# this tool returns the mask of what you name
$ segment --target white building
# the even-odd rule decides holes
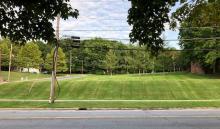
[[[35,68],[29,68],[29,71],[28,68],[22,68],[21,71],[22,72],[37,73],[39,74],[40,72],[40,70]]]

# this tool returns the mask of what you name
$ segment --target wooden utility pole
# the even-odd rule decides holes
[[[0,50],[0,73],[1,71],[1,63],[2,55],[1,48]],[[0,76],[1,76],[1,75],[0,74]]]
[[[9,63],[8,76],[8,83],[10,81],[10,77],[11,69],[12,55],[12,50],[13,48],[11,43],[10,55],[9,58]]]
[[[57,18],[56,34],[56,43],[54,51],[53,60],[53,68],[52,72],[51,83],[50,94],[49,103],[54,103],[55,101],[55,92],[56,78],[57,62],[58,53],[59,43],[59,33],[60,19],[60,15],[58,15]]]
[[[71,70],[69,71],[71,76],[72,72],[72,54],[70,50],[69,55],[70,53],[70,58],[69,62],[70,64],[69,63],[70,67],[69,69]]]
[[[2,56],[1,58],[2,54],[1,49],[0,50],[0,82],[4,81],[3,80],[1,73],[1,60]]]

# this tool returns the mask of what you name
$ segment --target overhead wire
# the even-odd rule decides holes
[[[83,46],[77,45],[73,45],[68,47],[73,48],[81,49],[80,48],[86,49],[84,48],[97,49],[101,49],[101,50],[105,49],[110,50],[108,49],[115,50],[130,50],[135,51],[133,50],[138,51],[140,50],[141,51],[146,51],[146,49],[142,49],[138,48],[140,49],[132,48],[120,48],[106,47],[95,47]],[[204,48],[202,49],[162,49],[162,51],[207,51],[220,50],[218,49],[214,49]]]
[[[59,31],[130,31],[132,30],[124,29],[62,29]],[[220,28],[220,26],[206,26],[202,27],[177,27],[175,30],[177,29],[182,30],[197,29],[201,29],[208,28],[212,29],[216,28]],[[111,27],[119,27],[117,28],[122,27],[127,27],[128,28],[132,26],[110,26]],[[171,29],[166,29],[166,28],[163,30],[168,30],[175,31]],[[108,27],[109,27],[109,26],[105,26]]]
[[[182,38],[178,39],[165,39],[162,41],[186,41],[201,40],[219,40],[220,38],[220,37],[210,37],[206,38],[186,38],[180,39]],[[125,40],[126,41],[131,39],[127,38],[109,38],[95,37],[85,37],[87,36],[83,37],[84,36],[80,37],[84,40],[86,40],[98,38],[109,40],[123,40],[121,41]],[[67,37],[65,38],[71,37],[66,35],[65,35],[62,37]]]
[[[120,3],[128,2],[129,4],[129,1],[127,0],[79,0],[81,1],[75,0],[69,0],[71,1],[67,3],[73,3],[77,2],[84,3],[90,3],[94,2],[95,3],[100,2],[98,3],[103,2],[109,2],[107,3],[111,2],[115,2]]]
[[[63,29],[62,32],[128,32],[132,30],[122,29]],[[220,26],[197,26],[195,27],[176,27],[172,29],[163,29],[165,30],[169,30],[173,31],[180,30],[199,29],[212,28],[210,29],[215,28]],[[169,42],[176,41],[185,41],[202,40],[215,40],[220,39],[220,37],[211,37],[206,38],[198,38],[180,39],[166,39],[162,41],[171,41]],[[113,19],[106,18],[88,17],[84,17],[86,18],[79,18],[79,22],[81,20],[91,20],[108,21],[119,21],[126,20],[126,17],[125,19],[117,18],[111,18]],[[80,2],[129,2],[126,0],[82,0]],[[122,41],[123,40],[128,41],[131,39],[111,38],[101,38],[103,39],[114,40],[118,40]],[[84,41],[85,40],[93,38],[97,38],[95,37],[84,37]],[[75,0],[73,0],[69,2],[71,3],[76,2]],[[124,27],[128,27],[129,29],[129,26],[122,26]],[[121,27],[119,26],[115,26],[116,27]],[[111,26],[111,27],[115,27],[113,26]],[[77,1],[78,2],[80,1]]]

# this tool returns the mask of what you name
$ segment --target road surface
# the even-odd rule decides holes
[[[220,110],[216,109],[202,110],[197,109],[195,110],[141,110],[109,110],[85,111],[63,110],[0,110],[0,129],[220,129]]]

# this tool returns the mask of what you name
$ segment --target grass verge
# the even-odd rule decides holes
[[[194,102],[196,101],[190,102],[191,101],[185,102],[172,102],[166,101],[168,102],[57,102],[53,104],[49,104],[46,102],[0,102],[0,108],[80,108],[92,109],[95,108],[106,108],[121,109],[125,108],[137,109],[161,109],[180,108],[211,108],[209,107],[219,108],[220,106],[220,101],[212,101],[204,102],[206,101],[198,102]]]
[[[57,100],[77,100],[70,102],[58,102],[52,105],[48,104],[47,101],[41,102],[9,102],[11,101],[6,102],[0,101],[0,108],[118,108],[116,109],[125,108],[150,109],[165,108],[163,109],[171,108],[175,108],[216,107],[220,107],[220,76],[204,76],[185,73],[167,73],[169,74],[164,74],[134,75],[116,75],[112,76],[100,75],[91,75],[84,77],[78,77],[78,75],[73,78],[62,80],[59,83],[61,88],[59,96],[57,96]],[[37,81],[15,82],[0,85],[0,99],[29,100],[47,100],[49,95],[50,87],[50,80],[39,80]],[[148,101],[116,101],[113,100],[146,100]],[[95,100],[112,100],[114,101],[93,101]],[[82,100],[94,100],[92,101],[80,101]],[[198,101],[203,100],[205,101]]]

